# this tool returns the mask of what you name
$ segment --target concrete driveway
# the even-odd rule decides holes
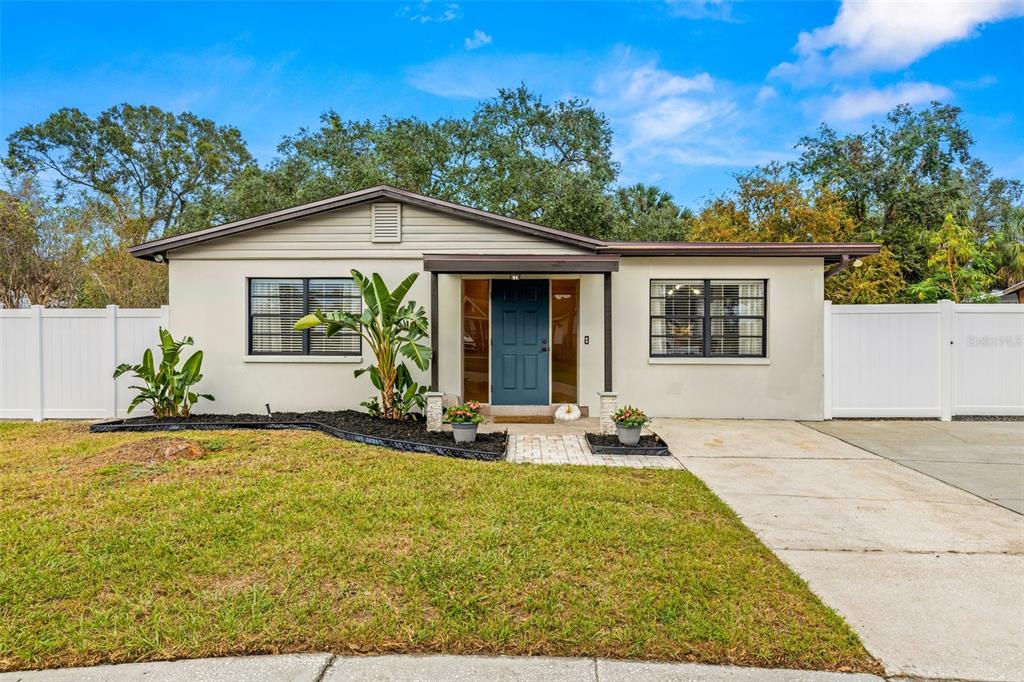
[[[837,610],[857,630],[869,651],[883,663],[889,675],[985,681],[1024,680],[1024,517],[936,479],[793,421],[660,420],[653,427],[669,444],[676,457],[727,502],[781,559],[803,576],[823,601]]]
[[[805,425],[938,479],[1024,515],[1024,421],[964,421],[960,422],[839,420],[835,421],[809,423]]]

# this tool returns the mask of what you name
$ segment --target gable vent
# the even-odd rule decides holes
[[[371,214],[371,242],[401,242],[401,203],[373,203]]]

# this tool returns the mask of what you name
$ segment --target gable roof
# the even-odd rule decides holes
[[[384,185],[380,185],[331,198],[284,209],[189,233],[145,242],[129,248],[130,255],[149,259],[172,250],[203,243],[211,240],[337,209],[385,199],[409,204],[471,220],[595,251],[605,242],[580,235],[523,221]]]
[[[879,253],[880,245],[872,243],[785,243],[637,242],[605,241],[508,217],[385,185],[380,185],[339,196],[284,209],[185,234],[145,242],[129,248],[129,254],[143,259],[161,260],[169,251],[337,209],[385,199],[408,204],[470,220],[578,247],[592,252],[632,256],[788,256],[823,257],[826,263],[838,262],[843,256],[854,257]]]

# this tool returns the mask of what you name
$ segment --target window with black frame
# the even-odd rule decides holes
[[[328,338],[322,326],[302,331],[293,330],[294,323],[308,312],[344,310],[358,315],[361,311],[361,296],[352,278],[251,278],[249,282],[249,319],[248,352],[253,355],[315,355],[358,356],[361,352],[361,339],[355,331],[344,330]]]
[[[682,279],[678,280],[650,280],[650,357],[765,357],[766,299],[767,280],[711,280]]]

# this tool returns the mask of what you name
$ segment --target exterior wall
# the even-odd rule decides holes
[[[613,381],[620,405],[633,404],[655,417],[823,419],[823,265],[822,258],[658,258],[622,258],[619,272],[613,274]],[[767,358],[747,359],[705,359],[649,358],[649,281],[662,278],[727,279],[767,279]],[[586,371],[600,375],[600,365],[592,364]]]
[[[170,328],[174,335],[192,335],[198,348],[204,350],[204,379],[201,388],[217,397],[215,402],[200,402],[196,411],[230,413],[249,412],[262,413],[268,401],[275,411],[303,411],[323,409],[360,409],[358,404],[374,393],[368,377],[353,378],[354,370],[373,359],[364,345],[362,358],[315,357],[247,356],[247,299],[246,282],[248,277],[348,277],[352,268],[366,273],[379,272],[392,287],[411,272],[423,270],[420,261],[376,259],[314,260],[173,260],[169,262]],[[429,310],[430,276],[421,272],[408,297]],[[459,312],[458,298],[439,298],[441,320],[455,319]],[[420,373],[416,380],[429,385],[429,373]]]
[[[634,403],[654,416],[822,419],[823,411],[823,288],[821,258],[623,258],[612,278],[614,290],[614,387],[621,403]],[[370,241],[370,206],[364,204],[175,251],[170,256],[170,325],[174,335],[190,334],[205,352],[203,389],[218,397],[215,403],[200,403],[198,409],[221,412],[262,412],[267,402],[277,411],[356,408],[373,393],[367,377],[353,378],[352,372],[371,358],[247,357],[247,277],[347,277],[351,269],[381,273],[391,286],[413,271],[422,273],[409,296],[430,311],[430,275],[422,272],[423,253],[578,253],[577,248],[403,204],[401,244],[375,244]],[[768,278],[767,358],[751,360],[649,359],[649,280],[653,278]],[[580,275],[579,403],[597,415],[603,383],[603,275]],[[439,388],[450,401],[462,396],[461,277],[456,275],[439,275]],[[429,373],[421,373],[417,380],[429,384]]]
[[[430,313],[430,274],[423,272],[423,253],[579,253],[580,249],[504,229],[488,226],[407,205],[402,206],[402,243],[391,244],[370,242],[370,205],[361,205],[258,230],[171,252],[169,263],[170,328],[175,335],[190,335],[205,353],[203,390],[216,396],[216,402],[198,404],[197,412],[263,412],[268,401],[275,411],[300,411],[320,409],[356,409],[374,393],[368,377],[353,378],[353,371],[373,360],[366,350],[361,358],[247,356],[247,277],[348,277],[351,269],[380,273],[391,287],[413,271],[421,274],[409,295]],[[439,274],[439,389],[453,400],[461,395],[461,277]],[[580,386],[580,399],[596,399],[596,390]],[[429,372],[417,375],[419,383],[429,384]],[[581,330],[581,334],[590,334],[592,345],[599,333]],[[599,316],[590,326],[601,324]],[[589,324],[584,316],[580,326]]]
[[[401,259],[319,260],[201,260],[175,259],[170,261],[170,328],[175,335],[191,335],[204,354],[203,390],[216,396],[215,403],[200,402],[196,411],[233,413],[242,412],[263,412],[268,401],[275,411],[301,411],[321,409],[356,409],[374,393],[367,377],[353,378],[353,371],[373,360],[366,350],[361,358],[331,358],[264,356],[247,356],[246,280],[251,277],[345,277],[353,267],[365,273],[380,272],[391,287],[414,270],[421,273],[409,295],[430,313],[430,274],[422,271],[422,261]],[[589,336],[590,344],[580,346],[579,403],[596,413],[603,377],[603,292],[601,275],[581,275],[580,337]],[[438,283],[440,333],[438,344],[439,389],[449,403],[462,397],[461,276],[441,274]],[[418,373],[417,380],[429,385],[429,372]]]

